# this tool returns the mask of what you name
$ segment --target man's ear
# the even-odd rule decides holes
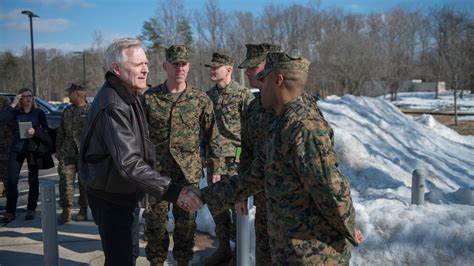
[[[280,73],[278,73],[277,75],[276,73],[275,82],[276,87],[281,87],[283,84],[284,80],[284,76]]]
[[[115,62],[112,62],[112,69],[114,73],[114,74],[119,75],[120,75],[120,69],[119,65]]]

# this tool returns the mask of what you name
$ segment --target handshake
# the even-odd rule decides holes
[[[188,185],[190,186],[183,187],[179,195],[177,200],[176,205],[184,210],[192,213],[203,207],[203,203],[201,199],[200,198],[201,194],[199,189],[193,185]]]

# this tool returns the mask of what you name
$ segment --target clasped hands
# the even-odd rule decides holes
[[[201,199],[200,200],[201,194],[200,190],[197,187],[193,185],[188,185],[190,186],[183,187],[179,195],[177,200],[176,205],[186,211],[193,213],[199,209],[203,207],[203,203]],[[220,181],[220,175],[218,175],[214,174],[213,176],[212,174],[212,183],[216,183]]]
[[[193,213],[197,210],[203,207],[203,203],[201,199],[200,198],[201,194],[199,189],[193,185],[188,185],[190,186],[183,187],[179,195],[176,203],[178,207],[179,207],[186,211]]]

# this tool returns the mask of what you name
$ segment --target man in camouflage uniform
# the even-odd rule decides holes
[[[207,93],[213,103],[216,120],[219,132],[229,143],[228,147],[220,147],[229,151],[227,158],[223,158],[226,166],[226,174],[222,176],[216,175],[211,175],[212,179],[209,183],[213,183],[218,182],[222,179],[226,179],[238,173],[241,149],[241,118],[243,113],[247,108],[249,103],[254,97],[249,89],[232,80],[232,76],[234,59],[226,55],[218,53],[213,53],[212,61],[204,65],[210,68],[210,76],[212,81],[216,82],[216,85],[210,89]],[[236,225],[233,221],[235,221],[235,213],[231,209],[213,217],[216,224],[216,234],[219,241],[219,248],[215,251],[213,255],[204,260],[205,265],[217,265],[230,260],[233,256],[230,245],[230,240],[235,239]]]
[[[63,224],[71,221],[71,209],[73,204],[74,192],[74,184],[77,171],[77,167],[79,152],[80,142],[83,128],[90,106],[86,99],[87,92],[84,87],[72,83],[67,90],[71,104],[67,106],[63,113],[62,120],[57,132],[56,141],[56,147],[57,151],[56,155],[59,161],[58,167],[59,181],[59,187],[60,205],[62,212],[58,219],[58,224]],[[80,209],[76,217],[76,221],[83,221],[87,220],[87,201],[85,188],[78,175],[79,191],[79,195],[78,204]]]
[[[162,65],[167,75],[167,80],[162,84],[148,90],[145,94],[145,104],[146,114],[149,122],[150,138],[156,146],[156,170],[162,174],[170,177],[177,185],[194,185],[198,187],[202,174],[202,166],[200,154],[200,143],[204,142],[210,146],[210,167],[212,172],[219,175],[223,174],[223,163],[219,159],[224,152],[218,150],[223,143],[216,124],[211,100],[203,91],[188,84],[186,78],[190,67],[189,60],[189,49],[182,45],[173,45],[166,50],[166,62]],[[148,242],[146,249],[146,255],[151,265],[162,265],[166,259],[169,245],[169,238],[166,230],[168,206],[167,201],[151,205],[151,210],[146,217],[146,235]],[[173,252],[174,259],[178,261],[178,265],[186,265],[192,258],[196,225],[195,220],[195,213],[189,213],[177,208],[173,208],[175,227],[173,234],[174,247]]]
[[[3,197],[6,191],[6,187],[5,187],[7,175],[9,147],[10,147],[12,134],[13,122],[7,123],[1,123],[0,126],[0,193]],[[0,111],[8,107],[11,103],[8,97],[4,96],[0,96]]]
[[[202,197],[213,213],[220,213],[228,204],[248,196],[250,186],[254,190],[265,189],[267,208],[267,221],[271,252],[272,265],[349,265],[352,246],[359,243],[355,227],[355,212],[350,194],[350,185],[339,170],[332,139],[332,130],[315,105],[305,102],[304,89],[308,75],[309,61],[302,58],[294,58],[282,53],[268,53],[264,70],[258,74],[257,78],[263,81],[261,95],[263,108],[275,110],[276,116],[271,126],[266,144],[261,149],[250,170],[228,180],[214,184],[202,190]]]
[[[242,130],[241,134],[242,140],[242,148],[240,172],[241,173],[250,169],[252,162],[257,156],[260,147],[262,147],[267,139],[269,129],[275,115],[273,111],[264,109],[261,102],[261,97],[259,94],[249,105],[242,116]],[[264,190],[254,194],[254,203],[256,206],[255,225],[256,245],[256,265],[271,265],[271,255],[268,235],[267,231],[266,204]],[[264,43],[260,44],[246,44],[247,49],[246,58],[239,66],[239,68],[245,68],[248,80],[251,87],[261,89],[262,82],[255,78],[256,74],[264,69],[266,56],[268,52],[276,52],[280,50],[280,46]],[[236,210],[243,214],[247,214],[246,203],[240,203],[236,205]],[[263,180],[263,176],[259,177]]]

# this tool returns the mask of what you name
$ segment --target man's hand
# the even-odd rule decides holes
[[[241,201],[243,202],[239,202],[233,207],[235,207],[235,211],[239,214],[244,215],[248,215],[247,201],[246,203],[246,201]]]
[[[216,183],[221,181],[221,175],[214,175],[216,174],[212,175],[212,183]]]
[[[365,238],[361,231],[360,230],[356,228],[355,231],[355,238],[358,244],[362,244],[365,240]]]
[[[193,185],[183,187],[179,195],[176,203],[178,207],[179,207],[187,211],[192,213],[201,208],[202,208],[203,204],[199,197],[200,195],[200,190]]]

